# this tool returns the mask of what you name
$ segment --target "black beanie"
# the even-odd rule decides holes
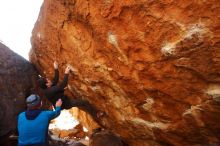
[[[46,89],[47,88],[46,84],[47,82],[45,78],[41,77],[38,79],[38,84],[42,89]]]

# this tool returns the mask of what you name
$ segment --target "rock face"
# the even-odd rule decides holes
[[[120,1],[112,0],[46,0],[43,5],[40,14],[33,31],[32,42],[31,60],[36,66],[40,72],[52,76],[53,72],[52,64],[55,59],[59,62],[62,74],[66,64],[70,64],[75,75],[71,75],[69,79],[69,91],[76,96],[87,99],[99,109],[105,111],[106,115],[100,119],[100,123],[115,133],[119,135],[131,146],[152,146],[171,145],[180,146],[199,145],[203,146],[220,142],[220,46],[220,0],[214,0],[182,1],[166,0],[162,1],[142,0],[137,1],[133,0]]]
[[[17,125],[17,118],[18,114],[25,108],[24,102],[25,104],[25,99],[29,94],[35,83],[34,82],[36,79],[36,72],[31,64],[26,60],[20,56],[10,50],[4,45],[0,43],[0,97],[0,137],[1,137],[16,129]]]
[[[125,146],[125,145],[121,140],[121,139],[112,133],[106,130],[101,130],[103,131],[98,131],[92,134],[90,141],[89,146]]]

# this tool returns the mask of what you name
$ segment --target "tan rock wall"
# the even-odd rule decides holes
[[[159,1],[143,0],[136,1],[132,0],[121,1],[111,0],[46,0],[42,6],[40,14],[33,31],[32,42],[31,60],[41,72],[52,76],[53,71],[52,62],[57,59],[63,71],[67,63],[74,67],[75,75],[70,76],[69,89],[74,95],[87,99],[98,108],[103,110],[108,114],[99,121],[113,131],[121,136],[131,145],[137,146],[146,145],[174,145],[178,146],[211,144],[220,142],[220,104],[219,100],[220,88],[220,21],[219,17],[220,11],[220,0],[203,1],[164,0]]]

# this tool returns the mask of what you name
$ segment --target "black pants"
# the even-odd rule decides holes
[[[66,96],[64,96],[63,100],[62,98],[63,103],[61,108],[64,109],[69,109],[73,107],[77,107],[82,110],[90,114],[93,118],[97,118],[97,111],[95,107],[86,100],[80,99],[70,99]]]

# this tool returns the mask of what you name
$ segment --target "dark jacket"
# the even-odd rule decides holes
[[[44,92],[45,95],[48,100],[55,106],[56,102],[60,97],[64,103],[66,99],[64,95],[64,89],[67,85],[68,81],[68,74],[65,74],[63,80],[60,84],[57,84],[59,79],[59,73],[58,69],[55,69],[54,75],[54,79],[52,81],[52,86],[50,87],[45,89]]]

